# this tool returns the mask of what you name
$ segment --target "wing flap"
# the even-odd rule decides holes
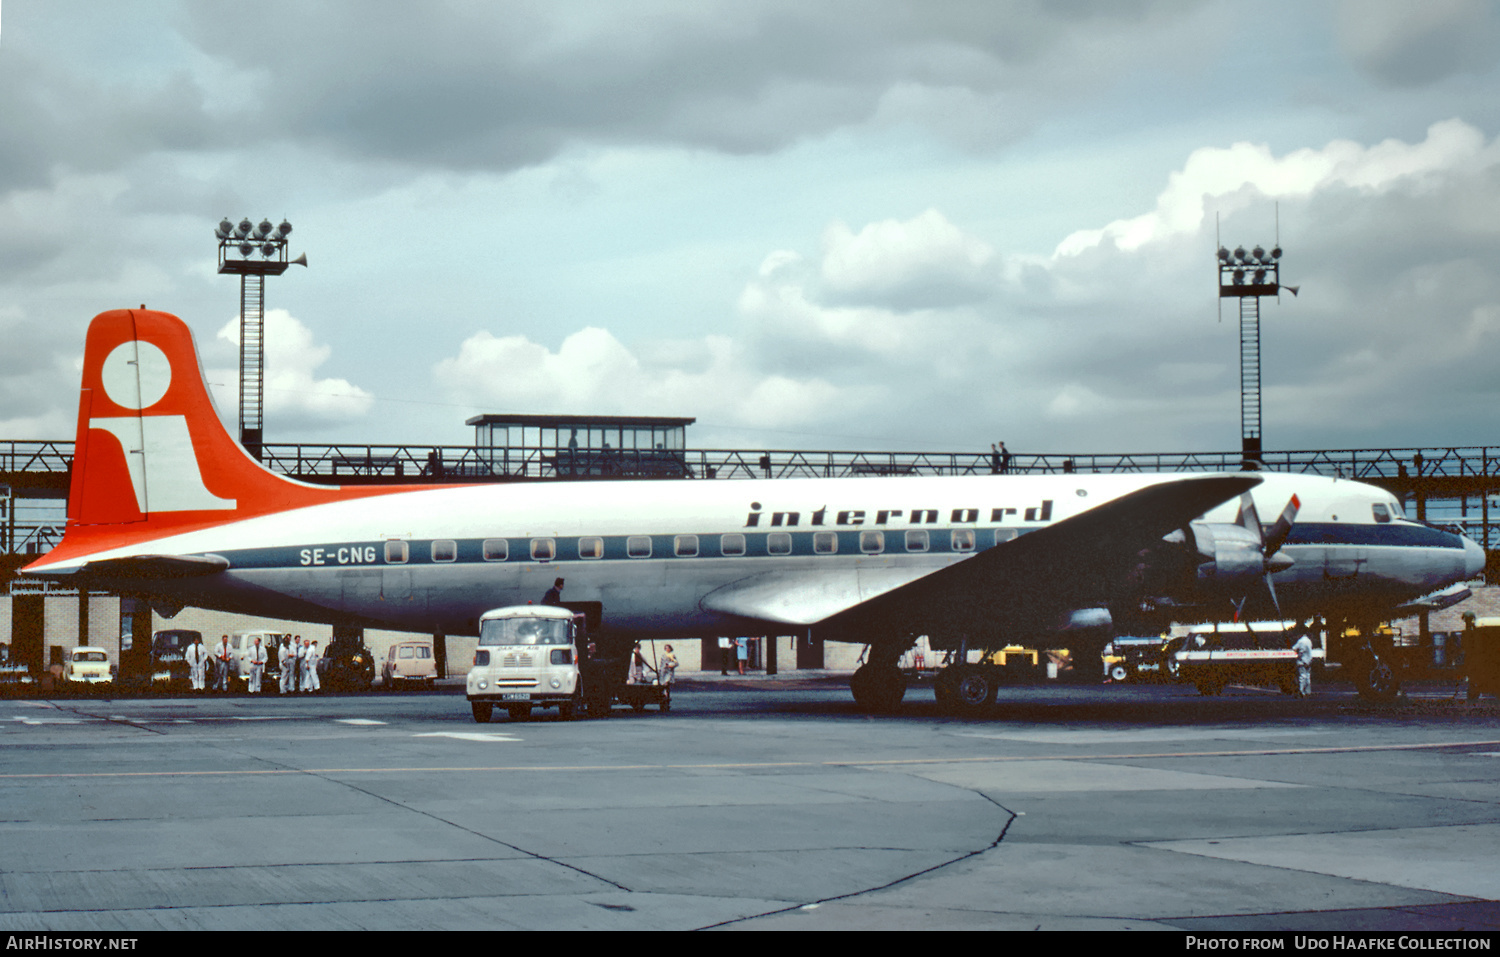
[[[706,595],[699,603],[704,610],[790,625],[808,626],[930,573],[930,568],[875,566],[850,568],[783,570],[754,575],[724,586]]]

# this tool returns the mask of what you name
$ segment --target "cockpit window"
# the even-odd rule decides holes
[[[1388,523],[1392,521],[1392,516],[1389,507],[1385,504],[1381,504],[1377,503],[1372,505],[1373,514],[1375,522],[1380,523]]]

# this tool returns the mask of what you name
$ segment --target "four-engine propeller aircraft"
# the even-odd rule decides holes
[[[890,708],[902,698],[899,655],[921,634],[938,650],[998,647],[1018,636],[1149,613],[1179,620],[1267,616],[1372,622],[1459,594],[1453,587],[1482,569],[1484,553],[1469,539],[1404,519],[1393,495],[1368,485],[1320,476],[1259,473],[994,476],[503,484],[338,488],[299,483],[261,467],[228,435],[212,406],[191,334],[177,317],[145,309],[104,312],[90,326],[86,345],[67,527],[63,541],[24,573],[146,598],[166,614],[190,605],[307,621],[472,635],[484,610],[536,599],[559,576],[572,600],[599,604],[606,634],[625,641],[647,635],[783,634],[812,627],[825,639],[868,643],[872,653],[851,684],[862,705]],[[939,699],[961,710],[982,707],[994,698],[994,675],[958,654],[937,683]],[[1096,658],[1110,629],[1086,628],[1069,634],[1068,645]],[[1282,517],[1266,530],[1256,509]]]

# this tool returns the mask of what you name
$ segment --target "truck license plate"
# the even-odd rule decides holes
[[[501,696],[502,700],[509,701],[530,701],[530,695],[526,693],[508,693]]]

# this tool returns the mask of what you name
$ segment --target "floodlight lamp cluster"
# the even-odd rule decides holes
[[[242,257],[248,259],[258,251],[263,257],[268,259],[278,254],[285,246],[289,235],[292,231],[292,225],[285,219],[276,227],[267,219],[263,219],[257,226],[246,217],[237,226],[225,217],[215,229],[215,234],[225,252],[236,249]]]
[[[1231,251],[1222,245],[1217,252],[1220,265],[1221,286],[1263,286],[1268,284],[1279,286],[1279,260],[1283,253],[1279,245],[1268,251],[1258,245],[1248,252],[1242,245]]]

